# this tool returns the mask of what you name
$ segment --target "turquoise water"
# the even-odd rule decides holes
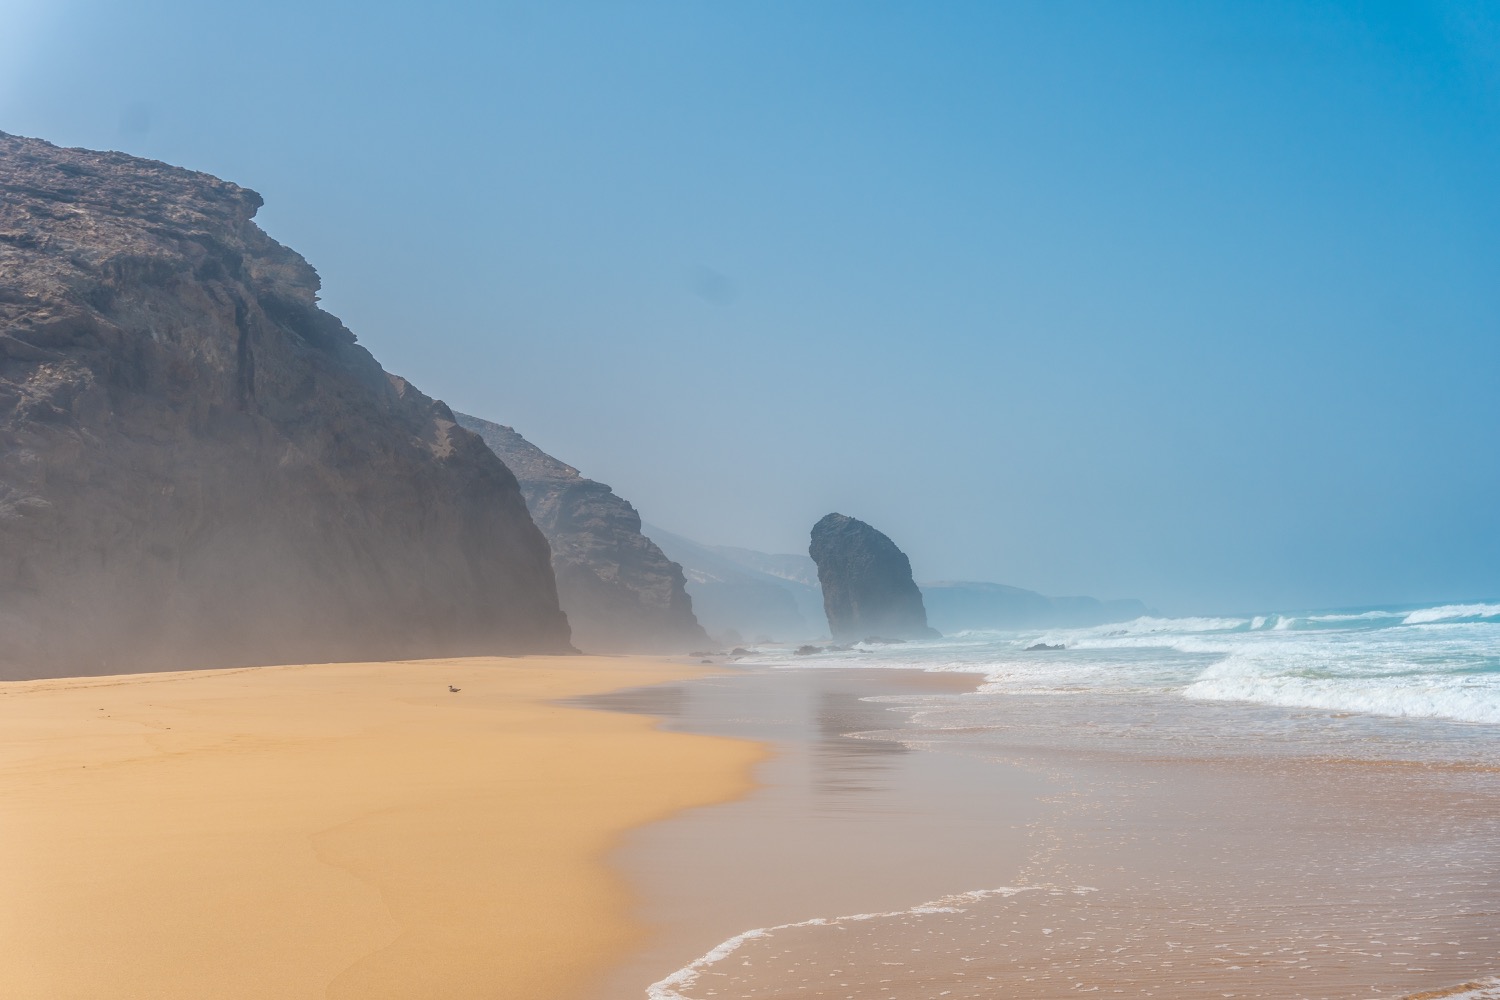
[[[1052,783],[1040,817],[1026,817],[1027,845],[1015,876],[977,864],[966,892],[917,896],[876,912],[789,912],[786,922],[740,931],[647,989],[652,1000],[797,997],[981,1000],[1002,995],[1063,998],[1086,992],[1170,997],[1333,998],[1401,997],[1490,976],[1473,998],[1500,996],[1496,874],[1500,827],[1500,601],[1193,618],[1146,618],[1093,628],[968,632],[924,642],[865,644],[798,657],[791,649],[759,650],[746,665],[827,670],[909,668],[974,675],[977,691],[864,695],[902,720],[838,735],[942,758],[957,756],[1044,776]],[[937,826],[966,824],[970,803],[1004,801],[1003,787],[978,779]],[[929,844],[919,841],[893,865],[921,865]],[[901,813],[900,803],[885,803],[862,823]]]
[[[1195,701],[1312,709],[1369,716],[1500,725],[1500,602],[1420,607],[1377,608],[1235,617],[1150,618],[1090,628],[961,633],[931,641],[855,647],[806,658],[779,651],[762,657],[771,664],[821,667],[884,666],[983,674],[984,691],[1034,695],[1079,693],[1160,696]],[[1037,643],[1066,647],[1060,650],[1030,651]]]

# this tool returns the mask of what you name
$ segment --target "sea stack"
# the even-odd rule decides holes
[[[515,478],[479,437],[458,426],[449,408],[384,370],[340,321],[317,306],[318,275],[302,257],[269,238],[252,220],[262,201],[256,193],[214,177],[122,154],[74,150],[0,134],[0,679],[233,665],[568,651],[570,631],[558,603],[547,543],[529,516]]]
[[[578,470],[542,451],[510,427],[460,413],[456,415],[460,425],[477,433],[516,475],[532,517],[549,541],[560,601],[570,623],[575,644],[585,652],[670,653],[703,648],[710,641],[695,615],[681,566],[669,559],[643,531],[636,508],[606,485],[583,477]]]
[[[831,634],[836,642],[850,642],[866,638],[907,639],[938,637],[938,633],[928,626],[921,593],[914,581],[908,557],[887,536],[865,522],[834,512],[821,519],[812,529],[809,553],[816,564]]]

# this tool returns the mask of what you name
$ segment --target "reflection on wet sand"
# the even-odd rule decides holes
[[[863,734],[889,729],[900,721],[890,706],[866,700],[876,693],[887,694],[893,687],[924,695],[955,686],[946,679],[931,683],[922,673],[903,679],[901,671],[875,671],[807,672],[793,697],[769,698],[749,696],[733,706],[724,704],[712,684],[675,684],[629,689],[573,700],[568,704],[592,709],[656,716],[671,728],[690,714],[698,723],[711,718],[721,724],[752,726],[776,725],[780,736],[805,744],[810,772],[810,787],[815,795],[838,796],[889,789],[890,756],[910,753],[908,746],[896,740]],[[840,803],[828,802],[826,808],[843,808]]]
[[[1349,1000],[1401,996],[1492,972],[1500,961],[1500,936],[1494,919],[1500,822],[1491,767],[1387,758],[1339,763],[1284,739],[1238,740],[1231,708],[1211,707],[1227,724],[1205,743],[1173,709],[1008,695],[986,711],[990,726],[964,726],[971,698],[952,698],[958,679],[892,670],[747,670],[686,684],[665,727],[769,740],[778,755],[758,773],[764,787],[749,797],[636,832],[617,859],[644,894],[640,912],[663,933],[598,994],[600,1000],[643,996],[647,984],[674,981],[658,998],[765,997],[988,998],[1002,985],[1038,998],[1095,990],[1159,996],[1322,997]],[[726,958],[698,959],[757,927]]]
[[[874,728],[889,728],[892,714],[885,708],[862,700],[862,693],[852,690],[818,690],[813,701],[820,738],[812,745],[810,758],[814,768],[813,782],[815,791],[821,795],[839,795],[875,791],[890,787],[887,778],[893,765],[889,757],[910,752],[907,746],[894,740],[850,735]]]
[[[656,686],[633,688],[568,700],[567,704],[578,707],[640,715],[656,716],[665,719],[677,718],[683,714],[688,694],[686,686],[681,684],[664,684]]]
[[[602,1000],[644,997],[646,986],[742,930],[835,913],[889,910],[937,893],[964,891],[975,877],[986,884],[1004,884],[1017,875],[1046,784],[1032,773],[987,762],[914,751],[882,731],[902,729],[907,712],[868,698],[894,694],[925,696],[972,690],[976,678],[886,669],[825,671],[734,670],[683,685],[678,716],[661,716],[663,728],[755,739],[771,744],[774,756],[756,772],[761,788],[744,799],[633,831],[614,859],[639,894],[638,917],[658,931],[631,963],[601,984],[595,996]],[[619,696],[588,700],[590,707],[621,707]],[[638,710],[651,700],[626,697]]]

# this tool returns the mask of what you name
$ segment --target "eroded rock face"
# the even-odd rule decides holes
[[[529,517],[514,477],[477,436],[457,426],[450,409],[384,371],[336,318],[317,307],[318,275],[300,256],[269,238],[251,221],[262,200],[256,193],[206,175],[119,154],[66,149],[0,133],[0,677],[68,675],[205,666],[567,650],[569,629],[558,605],[546,542]]]
[[[582,477],[577,470],[541,451],[510,427],[458,413],[459,424],[477,433],[517,476],[531,515],[550,542],[560,601],[571,623],[575,645],[587,652],[678,652],[702,648],[709,640],[695,616],[681,567],[641,532],[641,519],[632,505],[604,484]]]
[[[866,523],[835,512],[822,518],[812,529],[809,553],[816,564],[830,630],[835,641],[848,642],[866,638],[905,639],[935,637],[939,633],[928,627],[921,593],[914,582],[909,559],[887,536]]]

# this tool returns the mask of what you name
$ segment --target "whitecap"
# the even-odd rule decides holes
[[[1456,619],[1500,617],[1500,604],[1452,604],[1412,611],[1403,619],[1403,624],[1421,624]]]

